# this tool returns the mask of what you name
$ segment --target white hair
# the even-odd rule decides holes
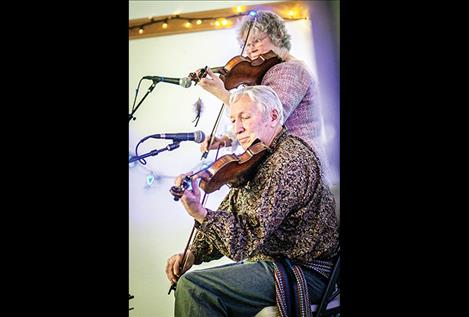
[[[231,93],[229,101],[229,104],[231,104],[238,101],[242,96],[247,95],[254,102],[258,105],[259,109],[265,117],[269,116],[271,111],[275,109],[278,113],[278,117],[280,124],[284,124],[284,118],[283,107],[281,102],[277,94],[271,87],[263,85],[258,85],[256,86],[247,86],[243,88]]]

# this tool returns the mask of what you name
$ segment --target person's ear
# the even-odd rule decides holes
[[[279,119],[279,114],[277,110],[275,109],[273,109],[271,113],[271,127],[275,127],[278,123]]]

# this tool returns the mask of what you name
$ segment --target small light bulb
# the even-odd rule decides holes
[[[162,28],[164,29],[168,28],[168,24],[166,22],[162,24]]]
[[[202,20],[198,19],[196,22],[197,26],[198,25],[202,24]]]
[[[147,185],[150,186],[152,185],[155,179],[154,175],[152,174],[148,175],[147,174],[146,181]]]

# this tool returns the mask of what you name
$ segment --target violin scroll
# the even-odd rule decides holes
[[[185,190],[191,187],[191,179],[189,176],[185,176],[182,181],[181,185],[179,186],[173,186],[170,188],[170,192],[173,196],[173,198],[176,202],[177,201],[181,198],[184,193]]]

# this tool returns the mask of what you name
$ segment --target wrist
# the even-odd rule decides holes
[[[231,138],[230,138],[226,135],[223,136],[221,141],[222,141],[225,147],[231,146],[232,142]]]
[[[198,212],[194,216],[195,220],[201,224],[202,224],[205,219],[205,218],[207,214],[208,213],[206,208],[202,207],[201,207]]]
[[[221,98],[220,98],[223,102],[225,105],[229,106],[230,92],[228,90],[224,89],[222,92]]]

